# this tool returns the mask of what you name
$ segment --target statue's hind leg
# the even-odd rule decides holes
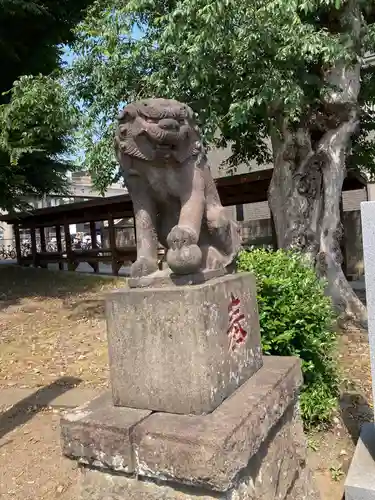
[[[216,248],[209,244],[205,245],[203,243],[200,247],[202,254],[202,270],[209,270],[226,269],[224,264],[226,260],[225,256]]]
[[[207,232],[210,236],[209,243],[217,249],[222,256],[224,266],[226,267],[230,262],[232,262],[241,247],[241,239],[238,225],[227,215],[223,206],[213,205],[208,207],[206,216],[207,220]]]

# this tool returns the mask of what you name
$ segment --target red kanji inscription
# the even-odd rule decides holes
[[[247,336],[247,332],[243,326],[243,321],[246,316],[242,313],[241,306],[241,302],[239,298],[234,296],[232,292],[230,303],[228,307],[229,319],[229,325],[227,333],[230,340],[230,350],[235,350],[236,346],[244,343]]]

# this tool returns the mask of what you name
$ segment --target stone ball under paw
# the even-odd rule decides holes
[[[169,249],[167,255],[167,262],[171,270],[176,274],[189,274],[197,272],[199,270],[202,260],[202,253],[200,249],[197,245],[191,245],[189,246],[183,247],[180,249]]]

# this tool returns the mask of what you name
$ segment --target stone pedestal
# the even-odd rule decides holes
[[[158,276],[156,280],[132,280],[130,289],[120,290],[110,295],[107,302],[108,335],[112,391],[63,416],[61,424],[63,454],[81,463],[80,491],[76,500],[210,500],[314,500],[318,498],[306,466],[306,445],[298,409],[298,394],[302,379],[299,361],[294,358],[262,357],[261,352],[255,281],[251,274],[216,276],[205,274],[179,278],[174,282],[172,276]]]
[[[238,389],[211,414],[194,416],[150,412],[113,406],[109,396],[105,395],[92,402],[65,415],[62,420],[62,441],[64,454],[79,461],[83,465],[78,500],[199,500],[219,499],[226,500],[313,500],[320,498],[314,489],[306,463],[306,445],[298,409],[298,391],[302,380],[299,362],[293,358],[268,357],[264,359],[264,366]]]
[[[170,278],[157,278],[156,287],[143,288],[144,284],[140,279],[140,288],[121,289],[109,295],[107,302],[107,319],[111,385],[114,405],[181,414],[201,414],[211,412],[262,366],[255,279],[251,274],[245,273],[218,277],[205,282],[203,274],[201,283],[188,286],[175,285]]]

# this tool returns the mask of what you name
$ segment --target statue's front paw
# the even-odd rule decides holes
[[[198,236],[196,232],[191,228],[187,226],[174,226],[170,232],[167,238],[167,242],[169,249],[175,250],[177,249],[181,249],[184,247],[189,247],[193,245],[196,246],[198,242]]]
[[[130,273],[131,277],[136,278],[150,275],[158,270],[158,265],[156,261],[142,257],[134,262],[131,267]]]
[[[200,268],[202,260],[202,253],[200,249],[197,245],[193,244],[194,245],[184,246],[181,248],[170,248],[167,253],[167,263],[171,270],[176,274],[190,274],[198,272]]]

